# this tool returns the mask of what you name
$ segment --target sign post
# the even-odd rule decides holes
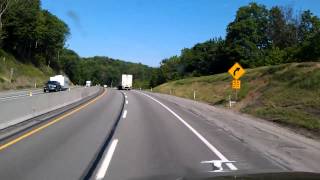
[[[228,71],[229,73],[233,78],[231,85],[232,89],[235,90],[235,97],[236,101],[238,99],[237,95],[237,91],[241,88],[241,81],[239,80],[241,76],[242,77],[245,73],[245,71],[239,63],[235,63]]]
[[[237,92],[241,87],[241,81],[239,80],[234,79],[232,82],[232,89],[236,90],[235,91],[235,100],[239,99],[238,98],[237,96]]]

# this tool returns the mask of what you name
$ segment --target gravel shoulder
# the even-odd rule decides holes
[[[171,102],[196,114],[206,121],[213,123],[229,133],[243,143],[252,148],[264,153],[267,156],[278,163],[283,165],[294,171],[320,172],[320,141],[317,139],[312,139],[297,133],[294,131],[271,122],[227,109],[213,106],[207,104],[169,95],[156,93],[149,93],[160,100],[162,99]]]

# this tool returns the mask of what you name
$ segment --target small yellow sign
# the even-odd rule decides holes
[[[245,70],[243,69],[239,63],[235,63],[228,71],[231,76],[233,76],[234,79],[238,79],[244,75],[245,74]]]
[[[240,89],[241,87],[241,81],[239,80],[234,79],[232,82],[232,89]]]

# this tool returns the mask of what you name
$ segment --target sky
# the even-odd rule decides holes
[[[60,18],[69,26],[71,34],[66,43],[66,47],[75,51],[82,57],[99,56],[107,56],[112,58],[135,62],[139,62],[150,66],[157,67],[162,60],[175,55],[179,55],[183,48],[189,48],[198,43],[217,37],[225,37],[227,25],[234,20],[237,9],[254,1],[250,0],[89,0],[42,0],[42,8],[48,10]],[[293,7],[297,12],[308,9],[316,15],[320,17],[320,0],[255,0],[254,2],[265,5],[269,8],[276,5]]]

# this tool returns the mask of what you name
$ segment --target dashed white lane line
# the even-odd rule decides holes
[[[103,179],[104,178],[110,163],[115,150],[118,142],[118,139],[114,139],[108,150],[108,151],[103,161],[101,166],[100,167],[97,174],[96,175],[96,179],[99,180]]]
[[[127,110],[124,110],[123,116],[122,116],[124,120],[126,118],[127,114]]]
[[[172,114],[179,120],[190,130],[204,143],[207,147],[223,161],[230,161],[216,148],[206,139],[197,131],[190,125],[177,114],[172,110],[168,107],[156,99],[146,94],[139,92],[138,92],[148,97],[154,101],[158,103]],[[238,170],[238,168],[232,163],[226,163],[227,166],[232,170]]]
[[[11,96],[5,97],[1,97],[0,100],[1,101],[3,102],[11,100],[18,99],[24,97],[28,97],[31,95],[27,94],[22,94],[20,95]],[[41,92],[37,92],[39,93],[33,93],[33,95],[44,94]]]
[[[128,100],[126,100],[126,104],[128,104]]]
[[[125,97],[126,98],[128,98],[126,94]]]

